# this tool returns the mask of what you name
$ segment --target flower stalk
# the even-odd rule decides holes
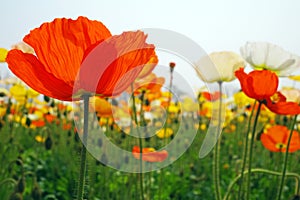
[[[295,124],[297,119],[297,115],[295,115],[291,126],[290,129],[290,133],[288,138],[288,142],[286,148],[284,160],[282,172],[281,177],[281,179],[278,191],[277,200],[280,200],[282,193],[284,183],[286,174],[288,158],[289,152],[289,148],[291,141],[291,140],[293,133]]]
[[[82,146],[80,160],[80,164],[79,179],[78,183],[77,200],[83,200],[84,194],[85,180],[86,170],[87,152],[86,145],[87,147],[88,129],[88,123],[89,105],[89,97],[91,96],[86,94],[81,97],[83,97],[84,107],[84,118],[83,137]]]

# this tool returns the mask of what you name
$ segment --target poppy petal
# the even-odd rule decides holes
[[[266,105],[270,111],[271,111],[277,114],[284,115],[295,115],[300,114],[300,107],[297,103],[293,102],[280,102],[274,103],[269,99],[267,99],[267,103]]]
[[[61,80],[57,78],[50,73],[46,71],[44,67],[34,55],[22,52],[22,51],[14,49],[14,50],[9,51],[6,60],[10,69],[15,75],[19,77],[29,86],[38,92],[51,97],[56,98],[60,100],[72,100],[70,99],[72,92],[72,87]]]
[[[145,43],[146,37],[142,31],[138,31],[136,32],[124,32],[123,34],[109,38],[101,43],[93,49],[83,62],[80,69],[79,77],[80,85],[84,90],[105,96],[117,96],[126,89],[132,83],[142,70],[144,65],[146,65],[152,57],[154,53],[154,46],[149,44]]]
[[[78,17],[77,20],[62,18],[55,19],[53,22],[42,24],[40,27],[33,30],[29,34],[24,37],[24,41],[33,48],[41,64],[45,66],[46,71],[52,74],[57,78],[65,81],[66,82],[70,82],[74,81],[83,58],[84,53],[87,48],[98,41],[103,40],[111,36],[109,31],[101,22],[89,20],[85,17]]]
[[[253,71],[248,74],[245,73],[243,68],[241,68],[235,72],[236,77],[240,80],[241,87],[244,92],[248,97],[253,98],[257,100],[263,100],[270,97],[270,96],[274,95],[277,90],[278,86],[278,78],[275,73],[272,72],[267,70],[257,70]]]

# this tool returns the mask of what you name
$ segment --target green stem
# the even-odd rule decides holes
[[[218,82],[219,86],[220,97],[219,104],[219,114],[217,131],[217,135],[216,137],[217,143],[214,150],[213,155],[213,164],[212,162],[213,170],[213,175],[215,190],[215,196],[216,200],[221,200],[220,181],[220,154],[219,156],[220,151],[221,139],[217,137],[221,130],[221,126],[222,108],[222,82]]]
[[[243,155],[242,170],[240,171],[244,172],[245,171],[247,156],[248,145],[250,129],[251,125],[251,123],[254,111],[256,105],[256,101],[255,101],[250,115],[249,118],[249,120],[247,126],[247,130],[246,135],[244,141],[245,145],[244,148]],[[239,186],[238,195],[238,199],[241,199],[241,196],[242,192],[241,194],[243,184],[244,174],[245,173],[241,173],[240,183]]]
[[[168,99],[167,103],[166,114],[166,120],[164,126],[164,142],[166,146],[167,142],[167,141],[165,136],[167,131],[168,123],[169,113],[169,109],[171,101],[171,93],[173,85],[173,74],[174,68],[170,68],[170,73],[169,90]],[[161,200],[162,195],[163,183],[164,174],[164,170],[163,167],[160,171],[160,183],[159,192],[158,190],[159,198],[157,199]]]
[[[77,200],[83,200],[85,183],[86,165],[87,150],[86,149],[88,133],[88,123],[89,105],[89,95],[83,95],[84,107],[84,119],[83,136],[82,147],[81,151],[80,164],[80,170],[77,195]]]
[[[255,135],[256,129],[257,124],[259,115],[260,113],[262,102],[259,102],[258,108],[256,114],[254,121],[251,137],[250,143],[249,154],[249,158],[248,173],[247,184],[246,199],[249,200],[250,194],[250,185],[251,173],[252,159],[253,147]]]
[[[140,169],[139,178],[139,182],[141,195],[141,199],[144,200],[144,191],[143,182],[142,165],[143,161],[142,160],[142,141],[141,134],[139,130],[139,127],[137,127],[137,130],[139,138],[139,142],[140,154],[139,165]],[[133,88],[133,82],[131,85],[132,98],[133,106],[132,104],[133,114],[135,116],[133,116],[136,126],[138,126],[137,114],[135,98]]]
[[[231,191],[233,187],[241,178],[243,174],[248,174],[248,171],[244,171],[244,172],[238,175],[230,184],[226,193],[224,197],[224,200],[227,200],[229,198]],[[277,176],[281,176],[282,174],[282,173],[269,170],[257,168],[251,170],[251,173],[263,173]],[[296,181],[296,185],[295,194],[297,194],[299,193],[299,189],[300,175],[295,173],[286,173],[286,176],[294,177]]]
[[[8,179],[5,179],[0,182],[0,186],[1,186],[6,183],[12,183],[14,186],[17,185],[17,181],[16,180],[11,178],[6,178]]]
[[[285,156],[283,166],[282,172],[281,179],[278,192],[277,199],[278,200],[280,200],[281,196],[284,183],[285,179],[286,172],[287,166],[288,157],[289,153],[289,147],[291,142],[292,134],[293,136],[294,126],[295,124],[297,119],[297,115],[295,115],[293,122],[291,126],[290,135],[289,133],[288,142],[286,148]]]

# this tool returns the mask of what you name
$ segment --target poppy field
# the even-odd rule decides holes
[[[192,63],[194,72],[207,87],[199,87],[193,96],[177,91],[175,85],[177,64],[171,60],[167,63],[168,73],[162,75],[154,71],[161,66],[155,43],[147,43],[147,35],[142,31],[126,31],[119,35],[114,35],[102,22],[82,17],[75,19],[58,18],[32,29],[28,35],[24,36],[23,41],[14,45],[9,49],[0,48],[0,62],[8,67],[15,76],[1,78],[0,86],[0,199],[7,200],[56,200],[81,199],[162,200],[180,199],[185,200],[247,200],[251,199],[270,200],[300,200],[300,123],[298,115],[300,111],[300,90],[296,87],[299,79],[300,58],[278,46],[267,42],[248,42],[237,52],[225,51],[208,53]],[[228,83],[236,80],[240,89],[229,94],[225,89]],[[293,86],[285,84],[284,80],[293,81]],[[209,85],[214,86],[212,91]]]

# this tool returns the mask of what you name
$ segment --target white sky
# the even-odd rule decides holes
[[[184,1],[180,0],[123,0],[125,1],[107,0],[103,1],[97,0],[86,1],[72,0],[43,0],[39,1],[29,0],[24,1],[20,0],[2,1],[0,9],[1,28],[0,37],[0,47],[4,47],[9,49],[11,45],[20,41],[32,29],[38,27],[44,22],[48,22],[58,17],[76,18],[81,15],[103,22],[113,34],[119,34],[124,31],[146,28],[159,28],[168,29],[182,34],[196,42],[207,52],[227,50],[239,53],[239,48],[248,41],[267,41],[278,45],[295,54],[300,55],[300,1],[296,0],[251,0],[246,1],[238,0],[188,0]],[[6,67],[1,64],[1,76],[7,74]],[[177,67],[178,73],[185,72],[186,68]],[[197,82],[194,73],[191,74],[193,82]],[[168,62],[167,58],[159,58],[163,62]]]

